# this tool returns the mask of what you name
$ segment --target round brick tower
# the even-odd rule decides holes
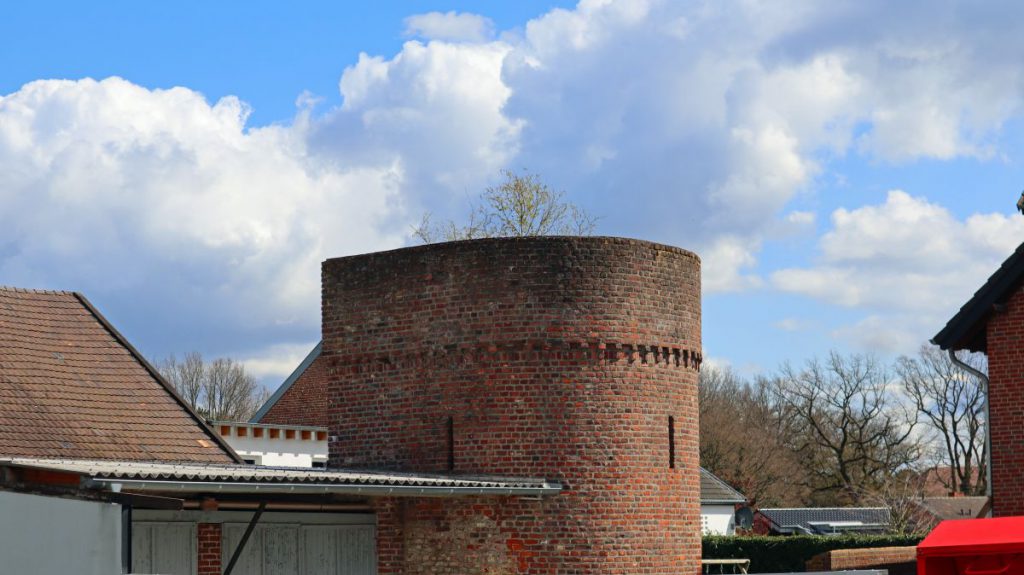
[[[328,260],[323,264],[323,359],[327,362],[331,466],[381,468],[409,471],[542,477],[564,483],[563,493],[538,501],[496,497],[457,502],[400,502],[379,512],[381,573],[548,573],[697,574],[700,554],[697,375],[701,359],[700,264],[697,255],[677,248],[622,238],[540,237],[491,239],[444,243]],[[384,529],[390,521],[400,524],[398,536]]]

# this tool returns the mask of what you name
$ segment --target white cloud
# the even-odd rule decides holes
[[[811,322],[798,318],[788,317],[780,320],[775,323],[774,326],[782,331],[793,332],[803,331],[807,329],[811,326]]]
[[[702,252],[702,292],[736,292],[763,286],[763,280],[755,275],[747,275],[742,272],[751,266],[757,261],[754,254],[760,247],[756,245],[750,245],[746,239],[740,237],[723,235]]]
[[[197,326],[225,323],[242,330],[292,324],[315,329],[319,294],[319,262],[325,257],[398,246],[403,236],[388,231],[387,223],[402,206],[394,204],[402,179],[401,163],[346,165],[343,158],[329,160],[309,157],[301,127],[245,128],[246,106],[233,97],[209,105],[200,94],[187,89],[149,90],[115,77],[101,81],[38,81],[0,99],[0,225],[4,231],[0,257],[0,277],[15,285],[64,287],[98,295],[115,294],[132,298],[154,323],[190,320]]]
[[[397,157],[402,159],[406,188],[412,201],[432,209],[450,202],[463,204],[468,193],[478,190],[513,158],[518,149],[520,122],[508,118],[501,112],[511,92],[501,79],[501,64],[510,47],[506,43],[462,44],[405,42],[402,52],[390,59],[361,55],[358,62],[345,70],[339,84],[344,101],[342,107],[319,119],[314,128],[310,143],[320,155],[344,154],[365,161],[378,162]]]
[[[494,36],[481,16],[451,12],[413,16],[406,25],[429,42],[409,41],[392,57],[363,55],[341,77],[344,105],[314,127],[313,147],[320,153],[345,152],[372,159],[401,158],[409,206],[458,218],[467,198],[492,181],[500,168],[527,167],[603,219],[601,232],[645,237],[688,247],[705,256],[706,286],[710,291],[747,289],[761,285],[753,272],[764,241],[812,228],[813,214],[787,214],[786,206],[827,171],[829,158],[854,153],[887,162],[985,155],[1003,122],[1017,113],[1022,83],[1013,56],[981,50],[950,50],[975,39],[972,28],[948,25],[946,7],[915,18],[897,18],[886,3],[789,4],[765,6],[743,2],[698,5],[660,0],[596,0],[580,2],[574,10],[555,9],[527,23],[523,30]],[[993,73],[1009,79],[1004,85],[991,80]]]
[[[850,210],[838,209],[832,215],[832,228],[820,240],[820,262],[814,266],[779,270],[772,275],[772,282],[778,289],[810,296],[833,304],[867,311],[870,315],[855,325],[838,329],[835,335],[873,347],[910,352],[934,333],[1024,239],[1024,217],[998,214],[976,214],[959,221],[944,207],[895,189],[889,193],[884,203]]]
[[[479,15],[452,12],[413,15],[405,26],[422,40],[407,41],[396,55],[361,55],[338,80],[344,104],[316,115],[306,94],[293,123],[247,128],[245,103],[229,97],[212,104],[191,89],[149,90],[120,79],[34,82],[0,100],[0,277],[13,284],[62,286],[109,294],[142,294],[136,308],[179,326],[194,325],[210,342],[266,329],[251,349],[262,349],[272,340],[307,341],[315,328],[319,261],[326,257],[401,245],[423,209],[458,218],[465,202],[506,168],[528,168],[600,217],[601,233],[639,236],[691,248],[702,254],[706,291],[739,291],[764,285],[758,259],[764,242],[814,226],[814,214],[793,210],[793,199],[814,193],[816,179],[831,178],[830,162],[851,154],[873,163],[992,156],[1004,125],[1019,115],[1024,93],[1024,43],[1019,42],[1018,15],[952,4],[918,7],[881,2],[687,3],[664,0],[584,0],[571,10],[554,9],[517,30],[495,34],[491,22]],[[844,305],[876,310],[955,306],[1021,236],[1017,219],[982,214],[960,222],[938,205],[895,193],[884,205],[836,212],[817,265],[780,271],[771,277],[775,286]]]
[[[302,343],[275,344],[259,350],[244,357],[240,358],[248,373],[259,379],[271,382],[271,389],[289,376],[316,345],[317,341]]]
[[[850,325],[839,326],[829,334],[835,339],[844,341],[858,349],[874,353],[895,355],[900,354],[912,355],[942,324],[933,322],[933,317],[914,314],[897,314],[870,315]]]
[[[490,40],[494,34],[494,25],[490,19],[480,15],[470,13],[451,11],[442,13],[435,11],[429,13],[414,15],[405,19],[405,36],[416,36],[429,40],[466,41],[480,42]]]

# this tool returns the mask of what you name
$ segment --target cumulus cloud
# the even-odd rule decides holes
[[[250,353],[240,358],[248,373],[260,380],[268,382],[272,389],[290,375],[316,345],[319,341],[311,341],[303,343],[288,343],[274,344]]]
[[[758,263],[763,244],[783,235],[815,227],[814,213],[793,210],[793,200],[814,190],[834,159],[853,155],[874,163],[993,156],[1004,124],[1019,116],[1024,86],[1024,50],[1012,5],[983,10],[967,5],[872,2],[688,3],[663,0],[583,0],[572,10],[555,9],[500,35],[485,17],[458,12],[421,14],[405,21],[409,39],[396,54],[362,54],[339,78],[342,106],[315,112],[307,95],[293,122],[265,127],[246,126],[247,106],[233,97],[210,103],[190,89],[150,90],[120,79],[34,82],[0,99],[0,223],[0,277],[13,284],[72,287],[118,299],[128,316],[186,331],[192,325],[202,341],[242,339],[257,351],[277,341],[307,342],[315,331],[319,261],[326,257],[400,246],[423,211],[458,219],[467,201],[506,168],[527,168],[599,217],[601,233],[638,236],[692,248],[703,256],[707,291],[737,291],[771,285],[846,306],[881,309],[953,306],[1006,253],[1008,238],[1020,239],[1018,220],[985,214],[960,222],[940,206],[897,192],[883,205],[833,213],[832,230],[821,242],[821,262],[772,274]],[[952,234],[946,238],[922,233],[930,227]],[[874,218],[888,218],[891,229],[880,229]],[[876,274],[869,285],[861,272]]]
[[[997,214],[975,214],[963,220],[957,219],[944,207],[899,190],[889,191],[885,203],[852,209],[837,209],[831,216],[832,227],[819,241],[820,258],[815,266],[783,269],[772,273],[772,283],[777,289],[806,295],[833,304],[868,311],[869,316],[836,332],[837,336],[863,343],[874,339],[873,346],[908,353],[933,334],[1024,239],[1024,216]]]
[[[401,207],[393,202],[403,177],[400,161],[346,165],[343,160],[310,158],[301,126],[245,129],[246,105],[231,97],[212,104],[189,89],[149,90],[116,77],[100,81],[36,81],[0,99],[0,229],[4,230],[0,259],[0,277],[14,285],[67,287],[103,298],[129,298],[137,317],[154,324],[184,328],[183,322],[195,324],[194,345],[209,344],[208,337],[296,324],[308,330],[316,321],[319,262],[327,256],[399,246],[403,238],[385,225]]]
[[[486,41],[492,38],[494,34],[494,25],[490,19],[480,15],[470,13],[451,11],[442,13],[435,11],[429,13],[414,15],[405,19],[405,36],[415,36],[428,40],[467,41],[479,42]]]
[[[705,259],[710,291],[735,290],[760,285],[756,278],[745,277],[755,267],[760,245],[775,232],[789,202],[813,186],[831,158],[852,154],[883,162],[986,155],[1004,122],[1019,112],[1022,88],[1017,49],[1001,52],[1002,43],[1018,46],[1011,29],[999,29],[1003,41],[980,42],[973,27],[957,25],[960,7],[930,8],[914,15],[893,13],[888,3],[696,4],[652,1],[581,2],[575,10],[556,10],[529,23],[504,60],[503,80],[513,92],[503,110],[522,125],[516,161],[551,178],[596,212],[615,213],[609,233],[643,229],[648,237],[693,248],[709,257],[727,253],[724,260]]]
[[[344,105],[318,119],[312,129],[309,142],[319,155],[342,155],[375,164],[401,158],[409,201],[421,209],[447,209],[463,203],[513,159],[518,149],[518,138],[521,122],[507,117],[502,110],[511,92],[501,79],[501,65],[511,46],[501,42],[466,44],[410,41],[404,44],[402,52],[390,59],[362,54],[357,62],[345,70],[339,83]]]

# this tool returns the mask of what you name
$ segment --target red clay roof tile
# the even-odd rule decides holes
[[[229,463],[235,460],[228,448],[156,378],[138,354],[80,295],[70,292],[26,290],[0,287],[0,456],[10,456]]]

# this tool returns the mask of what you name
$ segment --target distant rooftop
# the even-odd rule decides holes
[[[712,505],[717,504],[722,505],[741,504],[746,502],[746,497],[729,485],[723,480],[702,467],[700,469],[700,501],[702,505]]]
[[[847,508],[763,508],[758,511],[771,522],[773,531],[785,534],[836,534],[849,532],[874,533],[887,531],[891,522],[889,509],[882,507],[849,507]]]

